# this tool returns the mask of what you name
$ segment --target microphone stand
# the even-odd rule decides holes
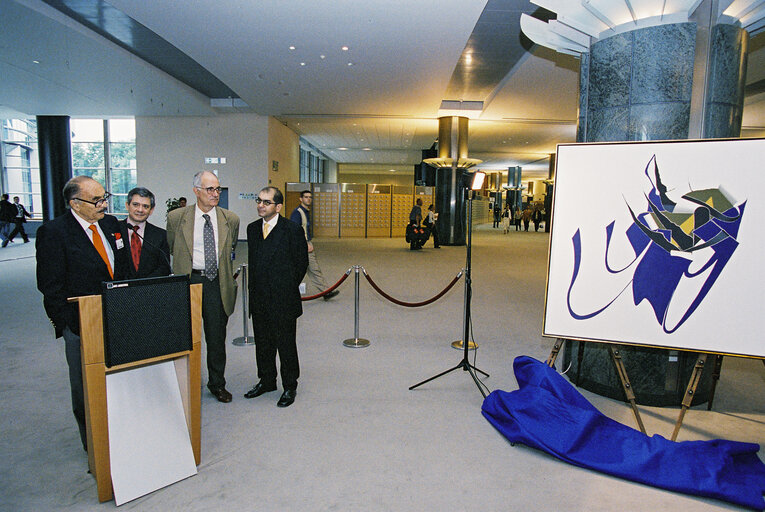
[[[472,236],[472,204],[474,191],[468,189],[468,227],[467,250],[465,277],[465,284],[463,314],[463,336],[462,340],[463,350],[463,358],[457,365],[447,370],[410,387],[410,391],[426,383],[436,379],[454,371],[460,369],[469,373],[484,398],[487,396],[476,374],[476,371],[489,378],[489,375],[471,364],[468,357],[469,351],[469,340],[472,290],[471,271],[472,267],[471,262]]]

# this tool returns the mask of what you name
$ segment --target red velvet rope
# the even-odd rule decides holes
[[[401,301],[392,297],[379,288],[379,287],[366,272],[366,269],[363,269],[364,275],[370,284],[378,293],[391,302],[404,307],[419,307],[424,306],[436,301],[449,291],[453,287],[463,274],[461,270],[454,278],[440,293],[428,300],[414,303]]]
[[[315,299],[323,296],[333,291],[339,286],[347,279],[351,272],[352,266],[334,285],[315,295],[305,297],[301,297],[301,301],[307,301]]]

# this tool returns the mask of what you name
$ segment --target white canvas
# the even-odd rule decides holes
[[[120,505],[195,474],[197,471],[173,361],[169,361],[106,375],[108,420],[111,474],[116,505]]]
[[[635,344],[741,355],[765,356],[765,344],[758,337],[765,327],[763,278],[760,266],[765,254],[765,172],[765,139],[559,145],[557,153],[553,215],[543,333],[547,336]],[[655,217],[700,210],[697,215],[713,215],[706,221],[685,223],[683,232],[658,242],[675,244],[673,250],[658,251],[659,243],[650,242],[638,253],[626,232],[632,226],[632,240],[651,240],[636,224],[640,223],[655,235],[662,226],[654,224]],[[719,218],[720,213],[682,197],[687,194],[705,196],[707,189],[714,192],[717,209],[729,199],[734,207]],[[648,199],[663,205],[656,182],[666,187],[665,200],[675,203],[673,212],[652,210]],[[580,242],[580,267],[574,280],[575,257],[574,240],[578,231]],[[635,305],[636,286],[640,292],[648,291],[649,299],[643,294]],[[606,231],[614,223],[608,252]],[[692,244],[684,237],[698,235]],[[699,236],[717,234],[710,241]]]

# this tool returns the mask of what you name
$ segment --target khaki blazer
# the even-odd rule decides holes
[[[235,213],[216,206],[216,211],[218,226],[218,251],[219,279],[222,303],[226,315],[230,316],[233,312],[235,306],[237,293],[237,285],[233,277],[233,264],[230,256],[237,245],[240,219]],[[172,268],[174,274],[190,274],[192,270],[194,219],[196,205],[192,204],[169,212],[167,218],[167,239],[172,258]]]

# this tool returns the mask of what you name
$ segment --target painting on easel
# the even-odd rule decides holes
[[[759,139],[580,144],[558,145],[543,335],[555,337],[663,347],[717,353],[765,357],[765,344],[760,337],[765,330],[765,273],[762,262],[765,255],[765,140]],[[593,200],[593,182],[597,185]]]

